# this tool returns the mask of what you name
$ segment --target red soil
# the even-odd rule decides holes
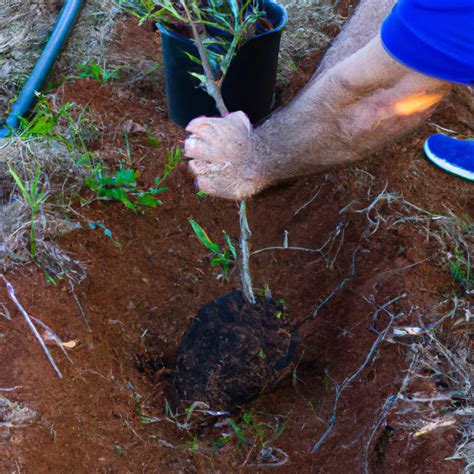
[[[199,449],[189,450],[190,437],[167,420],[147,425],[141,422],[139,413],[164,418],[166,391],[178,344],[200,306],[240,285],[235,272],[230,283],[217,281],[207,255],[189,227],[188,218],[196,219],[216,241],[222,241],[222,228],[235,238],[239,234],[236,204],[197,195],[184,166],[170,175],[162,206],[141,216],[111,202],[97,202],[81,211],[90,219],[103,221],[123,247],[117,248],[101,232],[85,229],[65,236],[59,244],[87,266],[88,278],[75,289],[89,319],[92,332],[88,332],[68,285],[53,288],[33,265],[8,276],[27,310],[48,324],[65,340],[78,340],[78,346],[69,352],[76,362],[70,366],[57,349],[51,348],[65,375],[60,382],[20,316],[8,302],[14,321],[0,320],[0,387],[21,386],[15,391],[2,394],[37,411],[38,417],[31,426],[11,431],[0,446],[0,472],[50,472],[264,472],[263,468],[241,467],[255,462],[256,453],[232,444],[216,450],[207,447],[229,428],[195,431]],[[329,424],[334,391],[324,372],[339,382],[353,372],[362,362],[376,337],[370,330],[375,307],[404,292],[408,298],[390,308],[395,312],[427,308],[456,286],[446,266],[439,264],[438,247],[419,226],[403,225],[390,228],[384,224],[374,235],[367,235],[368,221],[362,214],[338,212],[353,200],[355,209],[363,209],[386,185],[389,191],[402,191],[406,199],[432,211],[464,213],[473,210],[472,186],[440,172],[425,161],[421,151],[422,141],[434,129],[426,124],[418,132],[355,167],[330,171],[270,189],[250,202],[250,222],[253,232],[252,249],[282,244],[284,231],[288,231],[290,245],[319,248],[339,223],[346,225],[342,245],[331,269],[317,254],[276,250],[253,257],[251,265],[256,288],[268,283],[276,297],[284,297],[291,318],[302,320],[350,273],[353,251],[358,248],[355,278],[303,328],[303,355],[292,380],[244,408],[270,423],[280,416],[286,428],[273,444],[290,455],[288,464],[271,472],[363,472],[364,449],[386,399],[399,391],[411,354],[400,345],[384,343],[373,361],[342,395],[335,427],[320,451],[313,456],[310,450]],[[102,125],[103,135],[95,150],[108,162],[120,160],[121,130],[127,120],[148,126],[163,141],[160,148],[151,148],[143,134],[130,132],[132,159],[141,172],[144,184],[161,173],[167,151],[185,137],[183,131],[167,120],[161,81],[156,88],[144,82],[133,89],[82,80],[65,84],[58,92],[59,99],[83,106],[90,101],[93,120]],[[389,415],[390,437],[382,425],[371,444],[369,458],[372,472],[396,473],[407,472],[459,472],[460,464],[443,460],[451,454],[458,439],[456,429],[448,428],[417,439],[399,424],[410,415],[396,415],[396,409]],[[124,32],[123,46],[132,54],[148,42],[151,53],[159,55],[159,43],[152,32],[138,29],[130,21]],[[447,103],[433,120],[442,125],[466,131],[473,114],[466,103],[462,111]],[[316,62],[308,60],[284,96],[287,100],[308,77]],[[297,210],[319,190],[321,194],[298,214]],[[0,287],[0,301],[7,302],[6,291]],[[335,258],[340,239],[330,254]],[[391,210],[386,204],[380,211],[390,214]],[[424,390],[412,384],[410,390]]]

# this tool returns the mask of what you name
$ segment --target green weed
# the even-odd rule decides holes
[[[472,269],[471,259],[470,254],[459,247],[456,247],[454,251],[453,261],[450,262],[449,265],[450,270],[453,277],[468,293],[474,288],[474,277]]]
[[[202,227],[197,222],[191,219],[189,221],[197,237],[206,249],[212,252],[214,256],[211,261],[211,265],[212,267],[220,265],[222,269],[224,279],[228,279],[230,268],[237,262],[237,253],[234,245],[229,235],[224,230],[223,233],[227,245],[227,249],[223,249],[217,244],[212,241]]]
[[[77,125],[69,112],[72,108],[72,104],[68,102],[63,105],[58,111],[54,110],[52,105],[46,96],[37,93],[38,100],[31,118],[19,117],[20,122],[17,134],[18,138],[25,140],[35,139],[40,138],[57,139],[65,143],[69,150],[72,146],[70,141],[66,135],[58,130],[61,119],[65,119],[69,125],[73,126]]]
[[[258,452],[271,446],[282,434],[285,428],[285,424],[281,424],[279,418],[274,425],[264,421],[254,413],[250,412],[244,412],[239,424],[231,418],[227,418],[227,422],[233,433],[226,433],[220,438],[212,444],[215,449],[223,446],[232,444],[239,448],[243,448],[247,451],[254,450]]]
[[[167,161],[161,176],[154,179],[154,185],[147,188],[140,186],[138,182],[139,172],[131,168],[122,166],[115,171],[111,171],[105,164],[101,163],[95,164],[93,161],[94,156],[90,154],[84,154],[78,163],[82,165],[90,172],[90,177],[85,180],[85,184],[89,189],[98,199],[113,200],[120,202],[129,209],[143,213],[145,208],[155,208],[163,202],[157,197],[169,188],[162,186],[162,184],[181,160],[181,152],[179,148],[175,148],[169,152]]]
[[[77,67],[79,71],[76,75],[76,77],[81,78],[90,78],[103,83],[107,82],[111,80],[115,80],[119,78],[119,72],[124,68],[120,66],[110,69],[108,69],[104,63],[103,67],[95,63],[90,63],[88,64],[78,64]]]

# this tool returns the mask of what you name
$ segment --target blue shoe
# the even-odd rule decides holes
[[[429,160],[437,166],[447,172],[474,182],[474,140],[462,140],[454,138],[441,134],[437,134],[429,137],[425,142],[424,150]]]

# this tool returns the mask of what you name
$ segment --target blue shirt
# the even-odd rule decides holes
[[[474,85],[474,0],[399,0],[390,14],[383,23],[381,33],[382,42],[388,53],[401,63],[421,73],[451,82]]]

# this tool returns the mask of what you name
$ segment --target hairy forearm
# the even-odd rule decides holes
[[[385,52],[377,36],[363,48],[323,73],[315,80],[311,81],[290,104],[275,114],[266,122],[255,130],[255,140],[260,154],[265,157],[262,161],[266,173],[275,182],[294,176],[309,174],[330,166],[352,162],[363,158],[392,140],[416,127],[431,111],[450,89],[449,84],[414,72],[395,61]],[[299,151],[295,158],[295,150]]]
[[[186,129],[192,134],[186,141],[185,154],[193,159],[188,166],[197,177],[196,182],[200,189],[217,196],[233,199],[242,199],[252,195],[273,184],[295,177],[311,174],[336,165],[347,164],[362,159],[402,135],[412,130],[430,114],[433,108],[451,88],[449,84],[417,73],[396,62],[385,52],[378,36],[362,48],[316,76],[309,82],[295,99],[254,130],[243,112],[232,113],[221,119],[204,117],[193,120]]]

